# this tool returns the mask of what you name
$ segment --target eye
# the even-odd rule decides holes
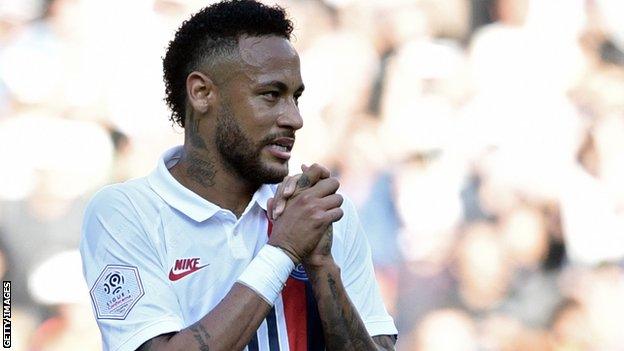
[[[270,101],[276,101],[278,98],[280,94],[278,91],[268,91],[261,94]]]

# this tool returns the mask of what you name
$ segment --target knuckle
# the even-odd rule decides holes
[[[325,214],[323,211],[317,210],[315,211],[314,211],[310,217],[313,221],[318,222],[323,222],[325,219]]]
[[[317,174],[319,174],[323,172],[323,167],[318,164],[319,163],[315,163],[309,168]]]
[[[303,209],[303,214],[306,216],[310,218],[312,218],[317,210],[317,207],[313,204],[304,204]]]
[[[310,194],[306,193],[299,195],[299,197],[300,201],[304,204],[308,205],[308,204],[312,203],[312,197]]]

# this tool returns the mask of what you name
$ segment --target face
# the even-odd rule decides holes
[[[240,40],[239,45],[241,60],[240,68],[231,75],[222,92],[219,106],[215,132],[215,140],[218,151],[225,166],[252,184],[275,183],[280,182],[288,173],[288,162],[295,139],[295,132],[302,127],[303,122],[298,110],[298,99],[304,90],[300,73],[299,58],[291,44],[285,38],[271,37],[247,37]]]

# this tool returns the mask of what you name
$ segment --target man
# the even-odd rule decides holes
[[[85,276],[90,288],[95,313],[106,350],[324,350],[364,350],[393,349],[397,331],[382,302],[374,278],[369,249],[352,204],[336,194],[339,184],[322,166],[302,167],[303,175],[285,179],[296,130],[303,125],[296,102],[303,91],[298,55],[288,40],[293,27],[280,7],[269,7],[250,0],[225,1],[204,9],[184,22],[169,45],[164,61],[164,76],[173,120],[185,128],[185,145],[166,151],[152,175],[107,187],[94,196],[85,213],[81,250]],[[271,185],[286,179],[279,187]]]

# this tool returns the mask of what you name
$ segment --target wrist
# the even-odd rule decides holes
[[[339,267],[338,266],[330,253],[329,255],[314,255],[305,259],[303,262],[306,272],[321,271]]]
[[[291,259],[295,266],[301,262],[301,261],[295,253],[288,249],[278,244],[271,243],[267,243],[267,244],[280,250],[285,254]]]
[[[294,268],[294,265],[290,258],[281,250],[275,247],[266,244],[258,253],[239,277],[237,282],[241,283],[253,290],[265,300],[269,305],[273,305],[283,288],[291,272]]]

